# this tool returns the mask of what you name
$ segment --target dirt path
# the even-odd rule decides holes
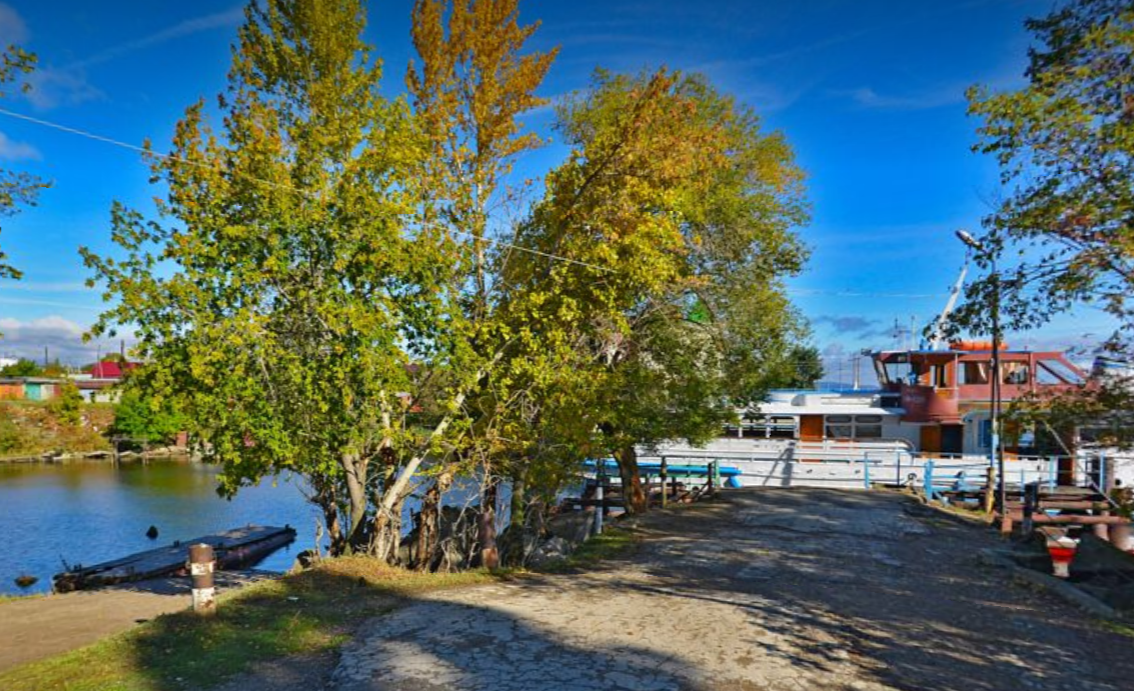
[[[125,586],[6,602],[0,605],[0,672],[37,660],[73,650],[129,629],[137,624],[163,614],[186,608],[190,603],[188,578],[152,580]],[[218,573],[218,592],[268,576],[260,571]]]
[[[1134,640],[1109,632],[1063,602],[1004,582],[1002,572],[981,565],[974,552],[997,541],[990,531],[959,523],[895,493],[816,490],[762,490],[730,492],[718,503],[669,514],[655,514],[640,523],[646,539],[637,553],[600,571],[432,594],[368,624],[344,650],[330,683],[339,690],[495,689],[499,691],[541,689],[897,689],[1073,691],[1134,689]]]

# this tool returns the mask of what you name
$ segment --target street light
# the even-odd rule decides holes
[[[977,252],[986,253],[990,261],[992,289],[991,319],[992,323],[991,412],[990,410],[991,437],[990,462],[996,466],[998,485],[998,501],[1002,518],[1007,511],[1004,457],[1000,442],[999,422],[1001,402],[1000,352],[1001,342],[1001,333],[999,317],[1000,288],[996,262],[996,253],[991,251],[986,252],[986,246],[962,228],[955,233],[963,243]]]

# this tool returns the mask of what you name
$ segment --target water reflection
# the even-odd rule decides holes
[[[163,544],[249,524],[293,525],[300,533],[296,542],[270,556],[260,567],[279,571],[290,567],[297,553],[312,546],[317,512],[304,498],[298,477],[285,475],[242,490],[233,502],[216,495],[216,467],[180,460],[114,465],[108,461],[62,464],[0,464],[0,519],[4,527],[4,549],[0,551],[0,593],[30,592],[50,590],[50,577],[61,570],[64,563],[93,564]],[[13,581],[20,574],[36,575],[40,581],[28,591],[20,590]],[[144,535],[151,524],[159,528],[158,540],[151,540]]]

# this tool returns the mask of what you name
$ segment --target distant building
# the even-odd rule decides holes
[[[139,366],[139,363],[131,362],[121,363],[114,361],[100,361],[93,366],[90,374],[92,379],[96,379],[121,380],[125,373],[135,369]]]
[[[137,368],[140,363],[130,362],[122,363],[106,360],[95,364],[89,373],[71,377],[84,400],[93,403],[103,402],[114,403],[118,401],[119,391],[113,387],[121,382],[124,374]]]
[[[63,383],[63,380],[41,377],[8,377],[0,379],[0,400],[18,400],[41,401],[51,400],[57,396]]]

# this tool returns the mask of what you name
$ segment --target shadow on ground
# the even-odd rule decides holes
[[[728,603],[746,610],[763,628],[779,636],[775,646],[753,639],[752,648],[823,674],[850,654],[868,679],[896,688],[983,691],[1019,689],[1115,690],[1134,688],[1134,642],[1046,593],[1025,589],[1006,580],[1005,572],[981,564],[977,551],[1001,542],[990,530],[923,506],[906,496],[888,492],[797,490],[740,491],[725,494],[716,505],[671,516],[654,515],[641,522],[649,541],[648,555],[637,564],[648,578],[614,578],[618,589],[651,591],[706,602]]]
[[[483,577],[483,587],[425,593],[406,575],[316,572],[258,585],[236,600],[222,603],[217,617],[204,622],[188,613],[161,617],[123,639],[139,688],[166,691],[212,686],[236,673],[222,688],[233,690],[338,688],[344,691],[591,689],[905,689],[955,691],[1114,691],[1134,689],[1134,640],[1108,630],[1057,599],[1006,582],[1004,573],[977,561],[978,550],[1000,543],[991,531],[934,511],[896,493],[813,490],[762,490],[725,493],[718,502],[653,514],[635,522],[640,544],[632,555],[610,559],[597,568],[576,573],[539,575],[506,582]]]

